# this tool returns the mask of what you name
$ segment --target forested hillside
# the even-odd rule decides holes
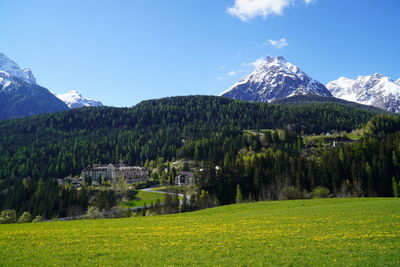
[[[243,102],[216,97],[200,96],[191,96],[145,101],[132,108],[113,108],[107,107],[89,108],[22,119],[0,122],[0,179],[20,177],[54,178],[72,174],[79,174],[82,168],[91,163],[102,162],[117,162],[122,159],[129,164],[143,164],[146,160],[161,157],[170,159],[176,156],[177,150],[183,145],[183,141],[200,139],[216,132],[224,136],[236,136],[244,129],[267,129],[286,128],[298,133],[318,133],[335,130],[342,131],[350,131],[365,124],[375,113],[371,111],[362,110],[331,103],[325,104],[313,104],[302,106],[290,106]]]
[[[142,165],[150,161],[162,158],[164,162],[182,158],[196,160],[203,168],[198,191],[205,189],[216,202],[223,204],[233,203],[239,187],[244,199],[256,200],[306,197],[315,187],[324,187],[334,196],[349,194],[363,196],[392,196],[392,179],[399,179],[400,137],[397,117],[385,116],[372,119],[378,112],[334,103],[315,103],[299,106],[244,102],[209,96],[187,96],[145,101],[131,108],[119,108],[101,107],[80,109],[54,114],[0,122],[0,209],[13,208],[23,212],[25,206],[35,214],[50,216],[71,214],[68,210],[87,208],[87,195],[62,189],[54,184],[53,178],[60,178],[69,175],[78,175],[87,164],[117,162],[121,159],[132,165]],[[345,144],[335,148],[323,147],[313,148],[304,143],[303,136],[328,132],[351,131],[365,126],[369,120],[367,135],[357,143]],[[263,129],[282,129],[265,133],[262,137],[245,133],[246,128],[256,132]],[[54,208],[41,211],[31,203],[46,203],[53,202]],[[168,173],[169,177],[158,177],[163,181],[170,179],[172,174]],[[215,166],[220,166],[219,171],[215,172]],[[312,155],[303,153],[310,150]]]

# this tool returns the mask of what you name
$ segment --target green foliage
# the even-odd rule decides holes
[[[89,207],[85,215],[84,216],[85,219],[95,219],[104,218],[104,217],[101,211],[95,206],[90,206],[92,207]]]
[[[236,187],[236,195],[235,202],[238,204],[243,202],[243,198],[242,191],[239,184]]]
[[[0,122],[0,209],[15,209],[19,214],[28,209],[34,217],[39,214],[45,218],[73,216],[83,214],[87,209],[90,195],[84,188],[80,191],[58,186],[53,179],[71,175],[79,175],[82,169],[92,163],[118,162],[121,158],[129,165],[146,165],[155,170],[151,176],[163,183],[171,183],[174,177],[174,170],[168,162],[184,158],[200,161],[204,170],[199,177],[199,189],[192,207],[205,208],[219,204],[230,204],[236,201],[236,186],[240,184],[242,195],[255,200],[279,199],[283,187],[296,188],[301,196],[318,186],[324,186],[337,196],[345,177],[351,184],[351,196],[392,196],[391,178],[400,172],[400,134],[396,132],[397,118],[389,116],[378,116],[371,120],[369,134],[357,143],[330,149],[322,145],[315,155],[309,157],[303,153],[305,149],[301,134],[318,134],[329,131],[350,131],[367,123],[377,112],[334,103],[312,104],[297,106],[243,102],[218,97],[192,96],[145,101],[132,108],[118,108],[102,107],[72,110],[61,113]],[[109,209],[116,205],[117,197],[124,197],[128,191],[125,184],[119,183],[113,185],[118,195],[104,192],[97,193],[91,203],[101,209]],[[179,204],[171,205],[171,212],[179,211]],[[255,129],[244,134],[243,129]],[[280,129],[262,131],[257,129]]]
[[[30,223],[32,221],[32,217],[30,213],[28,212],[24,212],[20,217],[18,221],[20,223]]]
[[[311,193],[312,198],[327,198],[329,196],[330,190],[327,188],[322,186],[318,186],[314,188]]]
[[[20,179],[15,178],[11,180],[9,178],[2,183],[0,182],[0,209],[15,209],[19,215],[28,209],[33,216],[41,215],[46,218],[74,216],[83,214],[87,208],[88,202],[88,193],[83,189],[79,191],[73,188],[60,187],[54,180],[46,179],[35,180],[30,178]]]
[[[165,195],[165,198],[163,208],[163,212],[164,214],[168,214],[179,213],[180,202],[179,199],[178,194],[174,193],[169,193]]]
[[[368,122],[366,128],[365,126],[366,133],[377,136],[395,132],[400,131],[400,118],[399,116],[391,115],[379,115],[374,117]]]
[[[105,220],[91,220],[48,222],[37,224],[17,224],[0,226],[0,261],[2,266],[62,266],[67,264],[72,266],[267,266],[398,266],[400,241],[399,234],[400,199],[375,198],[323,199],[288,201],[274,201],[233,205],[193,212],[166,216],[152,216]]]
[[[115,192],[110,190],[106,190],[108,191],[100,191],[95,194],[94,201],[93,205],[99,209],[100,210],[109,210],[113,207],[116,206],[117,201],[117,197]]]
[[[302,192],[299,189],[292,186],[287,186],[289,187],[283,187],[280,193],[279,198],[281,200],[292,200],[299,199],[303,198]]]
[[[8,210],[10,209],[1,211],[0,216],[0,224],[7,224],[16,223],[17,221],[17,215],[15,210]]]
[[[60,178],[71,174],[78,175],[85,166],[94,163],[118,162],[121,158],[129,165],[142,164],[147,160],[154,160],[158,157],[169,159],[176,158],[179,149],[188,141],[203,139],[215,134],[221,138],[238,135],[244,129],[283,129],[290,127],[293,132],[320,133],[333,130],[349,131],[365,123],[376,113],[332,103],[300,106],[291,106],[244,102],[217,97],[199,96],[191,96],[145,101],[132,108],[120,108],[102,107],[71,110],[67,112],[0,122],[0,167],[0,179],[32,177],[37,178]],[[196,151],[196,158],[208,157],[213,154],[204,155],[201,151]]]
[[[34,223],[41,222],[43,220],[42,216],[38,215],[31,221]]]
[[[393,176],[392,180],[393,196],[397,198],[400,197],[400,182],[396,182],[395,176],[394,178]]]

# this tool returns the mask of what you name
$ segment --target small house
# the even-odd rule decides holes
[[[193,174],[193,173],[185,171],[181,172],[175,177],[175,185],[186,185],[195,184],[195,180]]]

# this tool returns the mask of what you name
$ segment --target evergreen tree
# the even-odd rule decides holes
[[[241,188],[239,184],[237,184],[236,189],[236,202],[237,204],[242,203],[243,203],[243,197]]]
[[[394,176],[392,179],[392,186],[393,192],[393,196],[397,198],[400,197],[400,182],[396,182],[396,180]]]

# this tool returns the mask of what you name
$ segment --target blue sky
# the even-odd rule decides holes
[[[131,106],[143,100],[168,96],[200,94],[216,95],[225,90],[240,78],[252,70],[250,63],[261,57],[283,55],[289,61],[300,67],[313,78],[325,83],[342,76],[353,78],[359,75],[381,73],[396,79],[400,78],[400,41],[399,26],[400,0],[394,0],[170,0],[84,0],[0,0],[0,51],[7,55],[21,66],[31,68],[39,83],[53,92],[62,93],[71,90],[77,90],[87,97],[101,100],[105,105],[120,106]]]

